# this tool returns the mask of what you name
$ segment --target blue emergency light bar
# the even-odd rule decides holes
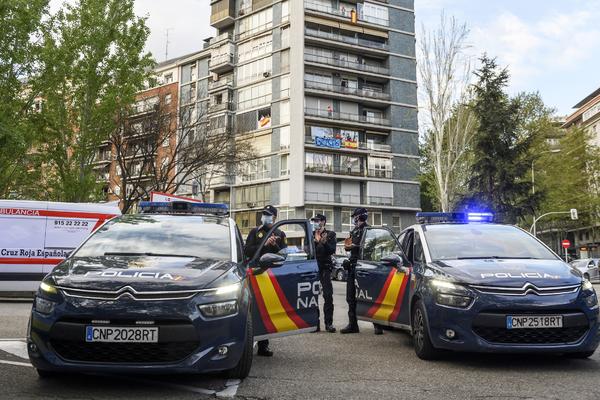
[[[420,212],[416,214],[417,222],[421,224],[428,223],[467,223],[472,222],[489,223],[493,222],[494,216],[492,213],[486,212],[471,212],[467,213],[459,212]]]
[[[227,215],[229,211],[227,204],[213,203],[195,203],[182,201],[164,202],[141,201],[138,207],[141,213],[146,214],[150,213],[157,214],[163,213],[166,214],[191,214],[214,215],[221,215],[219,216]]]

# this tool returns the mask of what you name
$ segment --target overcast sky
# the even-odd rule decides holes
[[[421,26],[430,27],[437,25],[441,11],[466,23],[470,29],[469,41],[474,58],[485,51],[491,56],[496,56],[501,64],[509,67],[511,74],[510,92],[529,91],[539,91],[547,104],[557,109],[559,114],[568,114],[575,103],[600,86],[600,0],[415,0],[417,33],[421,31]],[[166,33],[169,29],[169,58],[175,57],[201,49],[204,38],[213,36],[214,30],[209,24],[210,8],[208,0],[136,0],[137,14],[148,16],[148,24],[152,32],[148,44],[148,50],[152,52],[158,61],[165,60]],[[62,0],[51,0],[54,10],[61,4]]]

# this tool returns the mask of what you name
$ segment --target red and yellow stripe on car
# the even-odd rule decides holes
[[[389,321],[394,322],[397,318],[401,308],[408,280],[408,277],[405,273],[399,272],[394,268],[390,272],[382,289],[373,306],[368,310],[367,315],[368,317],[376,320]]]
[[[285,296],[276,278],[270,269],[267,271],[256,275],[250,271],[250,279],[258,308],[264,325],[268,333],[277,333],[306,328],[310,326],[300,318]]]

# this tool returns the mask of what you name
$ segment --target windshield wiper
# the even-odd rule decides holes
[[[181,257],[196,258],[196,256],[191,255],[171,254],[167,254],[147,252],[142,253],[136,252],[106,252],[105,251],[104,256],[146,256],[169,257]]]
[[[478,259],[539,259],[539,258],[528,256],[466,256],[462,257],[458,257],[455,259],[459,260]]]

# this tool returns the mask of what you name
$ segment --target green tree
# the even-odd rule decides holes
[[[38,115],[37,124],[44,137],[44,182],[48,185],[51,198],[66,201],[89,201],[100,194],[92,164],[96,155],[99,143],[108,139],[117,128],[117,116],[123,114],[134,101],[136,92],[142,89],[154,64],[150,55],[144,49],[149,32],[145,19],[134,15],[134,0],[80,0],[72,4],[67,3],[48,23],[44,33],[42,60],[44,67],[39,77],[40,95],[44,99],[43,112]]]
[[[531,183],[529,176],[531,161],[530,151],[534,138],[530,135],[522,135],[520,120],[521,102],[518,98],[511,100],[505,91],[510,76],[506,69],[500,69],[495,60],[485,55],[480,60],[482,65],[475,73],[477,81],[473,88],[474,98],[472,104],[472,108],[479,122],[473,142],[473,159],[471,175],[468,185],[469,195],[463,199],[462,203],[465,208],[485,208],[494,212],[498,220],[508,223],[515,223],[524,216],[532,214],[536,204],[535,196],[531,192]]]
[[[36,91],[27,82],[29,77],[35,73],[38,65],[40,24],[43,16],[46,12],[48,0],[13,0],[0,2],[0,191],[0,197],[17,196],[22,195],[23,189],[29,187],[30,177],[28,165],[30,161],[29,152],[36,139],[35,131],[28,126],[28,116],[32,109]]]

